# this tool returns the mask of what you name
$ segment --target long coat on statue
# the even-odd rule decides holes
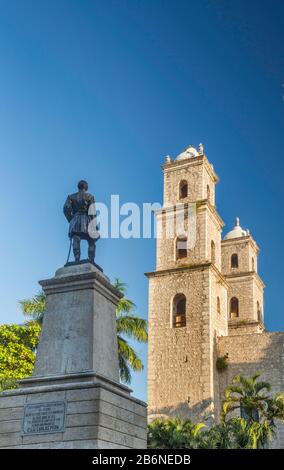
[[[69,223],[69,237],[77,236],[81,238],[86,240],[90,239],[89,226],[90,222],[94,219],[95,215],[95,208],[89,212],[90,206],[96,202],[93,195],[87,192],[83,191],[78,192],[68,196],[64,205],[63,211]]]

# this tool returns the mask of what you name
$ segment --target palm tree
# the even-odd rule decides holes
[[[31,298],[27,299],[20,300],[19,303],[21,307],[22,311],[25,316],[30,317],[32,321],[36,321],[38,323],[42,326],[43,318],[45,310],[46,300],[45,294],[41,290],[38,294]]]
[[[267,407],[266,412],[267,418],[274,427],[275,424],[275,420],[278,420],[283,421],[284,419],[284,393],[277,393],[274,397],[270,397],[267,401]]]
[[[260,374],[257,373],[248,379],[239,374],[232,379],[232,384],[227,387],[225,391],[225,397],[222,409],[221,420],[224,425],[232,424],[234,428],[234,434],[237,439],[240,438],[243,447],[253,448],[253,449],[265,447],[272,438],[275,432],[275,420],[279,420],[284,421],[284,393],[279,393],[274,396],[268,394],[271,388],[270,383],[259,380]],[[242,418],[232,418],[227,420],[228,414],[237,409],[241,410]]]
[[[213,426],[210,429],[204,433],[203,444],[205,448],[222,449],[256,449],[261,447],[265,447],[268,441],[272,438],[273,434],[272,428],[269,426],[267,421],[263,422],[248,422],[247,419],[239,417],[234,417]]]
[[[124,295],[119,301],[116,312],[117,318],[117,333],[120,376],[121,381],[129,384],[131,381],[131,369],[135,371],[142,371],[144,366],[138,355],[129,343],[126,338],[133,339],[139,342],[147,342],[148,337],[147,332],[147,321],[134,314],[135,304],[125,296],[127,288],[126,284],[115,278],[114,287]],[[24,315],[28,317],[42,325],[45,310],[46,298],[44,293],[41,292],[30,299],[24,299],[19,302]]]
[[[225,422],[221,422],[211,427],[203,433],[203,437],[202,446],[203,448],[218,449],[227,449],[234,448],[233,441],[231,433],[231,423]]]
[[[269,398],[268,392],[270,391],[271,387],[268,382],[258,381],[260,374],[256,373],[248,379],[241,375],[238,375],[234,377],[231,384],[225,389],[225,398],[223,402],[222,418],[225,420],[229,412],[239,409],[246,419],[250,422],[259,421],[259,415],[263,414],[267,406],[267,401]]]
[[[133,339],[139,342],[147,342],[148,338],[147,329],[147,321],[134,314],[135,304],[125,296],[127,288],[126,284],[122,282],[119,278],[116,278],[114,282],[114,287],[123,294],[123,295],[118,304],[116,313],[117,315],[117,334],[119,359],[120,377],[123,382],[127,383],[131,383],[131,368],[135,371],[143,371],[143,363],[135,351],[124,337]]]
[[[197,448],[202,447],[202,435],[201,431],[206,425],[202,423],[194,424],[189,420],[183,420],[177,416],[171,419],[156,419],[148,425],[148,448],[175,449]]]
[[[274,420],[284,420],[284,393],[279,393],[273,396],[266,394],[270,389],[270,383],[259,380],[259,374],[255,374],[248,379],[239,375],[235,377],[225,391],[225,396],[220,423],[214,425],[204,430],[205,425],[201,423],[194,425],[191,421],[178,418],[168,419],[157,419],[148,425],[148,447],[157,448],[180,449],[184,448],[243,449],[252,449],[265,448],[273,436],[275,427]],[[244,417],[230,416],[230,412],[242,408]]]

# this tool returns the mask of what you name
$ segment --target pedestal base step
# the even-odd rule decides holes
[[[121,449],[134,448],[141,449],[146,448],[146,431],[147,427],[146,418],[146,407],[145,403],[130,396],[113,387],[100,383],[87,382],[79,383],[74,383],[67,384],[46,386],[29,387],[5,392],[0,395],[0,448],[44,448],[53,449],[57,448],[114,449]]]

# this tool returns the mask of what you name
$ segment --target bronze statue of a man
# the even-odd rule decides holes
[[[72,241],[75,262],[79,262],[81,254],[80,245],[82,239],[88,241],[88,258],[91,263],[94,263],[95,253],[95,244],[98,238],[93,238],[90,234],[90,224],[96,216],[95,209],[94,210],[95,199],[93,195],[88,192],[88,183],[82,179],[78,184],[78,192],[68,196],[64,205],[64,214],[69,223],[69,236]]]

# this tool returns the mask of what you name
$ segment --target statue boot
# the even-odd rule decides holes
[[[92,241],[89,241],[88,252],[88,258],[91,263],[94,264],[95,254],[96,248],[94,240],[90,240]]]
[[[75,262],[79,262],[80,260],[81,253],[80,246],[80,238],[76,236],[74,236],[73,239],[73,252],[75,260]]]

